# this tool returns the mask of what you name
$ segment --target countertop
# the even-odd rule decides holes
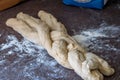
[[[64,5],[61,0],[26,0],[26,1],[19,4],[6,10],[0,12],[0,80],[83,80],[72,70],[67,69],[58,64],[53,58],[49,56],[47,52],[44,48],[33,43],[23,38],[20,34],[16,32],[11,28],[5,25],[5,23],[8,18],[15,17],[18,12],[23,12],[35,17],[37,17],[37,14],[39,10],[44,10],[52,14],[60,21],[65,25],[68,32],[72,37],[73,35],[78,42],[79,42],[78,38],[75,37],[77,35],[81,35],[85,37],[87,37],[86,43],[90,45],[86,45],[87,49],[92,52],[98,55],[108,61],[109,64],[114,68],[115,68],[115,74],[109,77],[105,76],[105,80],[120,80],[120,0],[109,0],[106,6],[101,10],[92,9],[77,7]],[[92,35],[89,34],[92,33]],[[100,35],[95,35],[98,34]]]

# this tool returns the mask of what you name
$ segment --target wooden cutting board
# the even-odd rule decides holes
[[[0,11],[6,9],[15,5],[22,1],[23,0],[0,0]]]

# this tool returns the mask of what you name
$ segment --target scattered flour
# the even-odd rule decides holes
[[[12,76],[16,75],[15,78],[17,79],[8,79],[11,80],[19,80],[21,77],[26,78],[21,80],[26,80],[27,77],[27,80],[46,80],[45,75],[49,77],[47,77],[48,80],[52,80],[52,78],[56,78],[56,79],[60,78],[67,77],[69,74],[67,74],[65,69],[60,66],[57,66],[58,64],[53,58],[49,57],[47,51],[42,47],[32,43],[29,41],[25,39],[24,39],[20,41],[13,35],[8,35],[6,39],[6,42],[1,44],[0,45],[0,52],[3,54],[0,54],[0,70],[1,68],[0,75],[0,80],[9,80],[6,78],[10,76],[8,75],[12,73]],[[10,59],[9,56],[13,56],[12,58],[14,59]],[[15,55],[18,58],[14,58]],[[6,64],[10,66],[8,66],[4,65]],[[17,75],[15,74],[18,73]],[[44,76],[43,74],[44,72]],[[5,74],[2,74],[3,73]],[[36,74],[37,73],[39,74]],[[66,73],[66,76],[65,75]]]
[[[100,50],[105,51],[120,51],[120,47],[115,47],[115,44],[119,44],[120,42],[120,26],[116,26],[112,25],[113,26],[106,26],[95,29],[88,29],[79,33],[79,34],[73,36],[73,38],[74,38],[81,44],[89,49],[91,49],[97,51],[102,51]]]
[[[117,4],[118,9],[120,9],[120,4]]]

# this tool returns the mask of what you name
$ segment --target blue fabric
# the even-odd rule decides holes
[[[72,5],[81,7],[94,8],[98,9],[102,9],[104,5],[104,0],[92,0],[89,2],[84,3],[75,1],[73,0],[63,0],[63,3],[67,5]]]

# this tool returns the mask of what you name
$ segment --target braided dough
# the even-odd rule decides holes
[[[41,45],[48,51],[49,55],[53,57],[58,63],[65,67],[69,69],[72,69],[80,76],[85,80],[103,80],[103,75],[109,76],[113,74],[114,73],[114,69],[110,67],[108,63],[106,61],[94,54],[89,52],[86,52],[84,48],[82,48],[80,44],[79,46],[78,43],[69,35],[68,34],[66,30],[64,25],[62,23],[58,22],[56,18],[50,14],[44,11],[39,11],[38,15],[40,19],[38,19],[28,15],[21,12],[17,14],[16,18],[11,18],[7,20],[6,24],[11,27],[16,31],[22,35],[22,36],[35,43]]]

